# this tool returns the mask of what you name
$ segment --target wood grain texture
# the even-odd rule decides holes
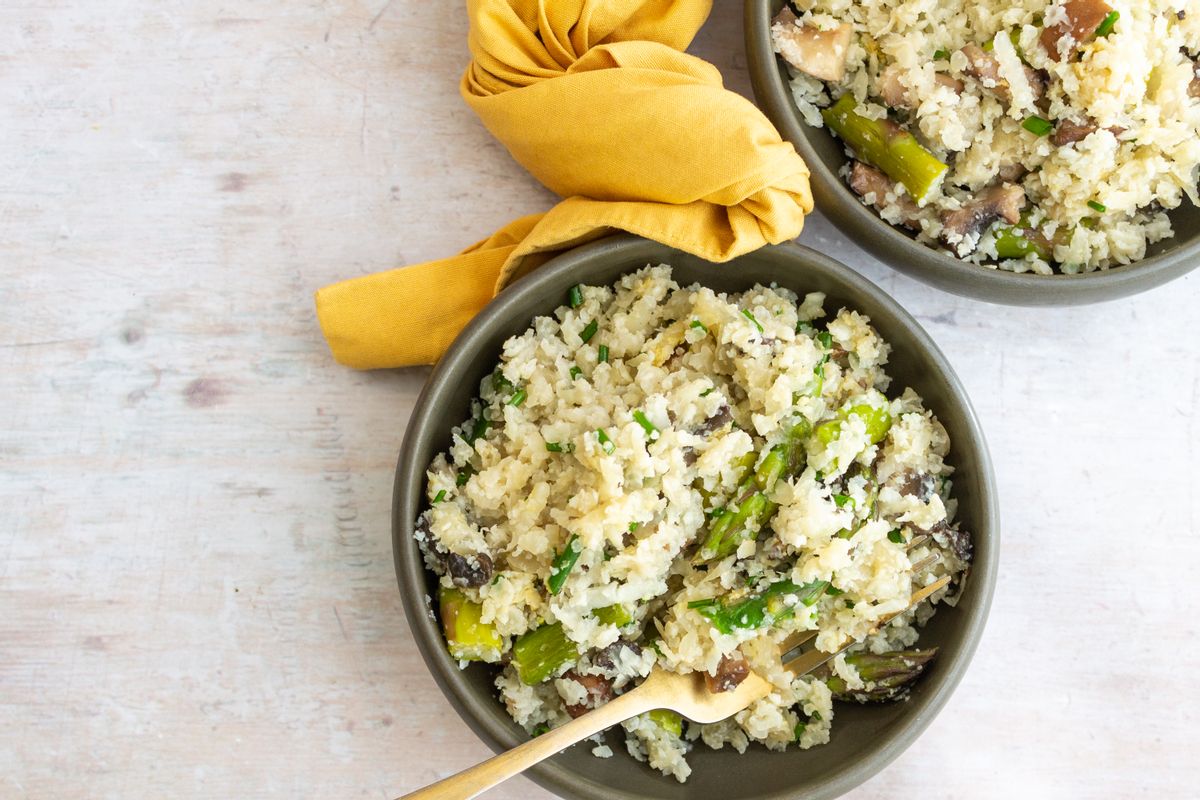
[[[449,254],[553,200],[507,156],[460,101],[456,86],[466,59],[464,14],[458,4],[345,0],[284,2],[15,0],[0,9],[0,498],[0,797],[393,797],[454,772],[489,755],[441,696],[410,639],[399,605],[390,556],[389,509],[394,456],[425,369],[358,374],[331,363],[312,316],[311,290],[339,278]],[[960,371],[989,433],[999,476],[1005,523],[1001,578],[990,626],[972,670],[945,712],[895,764],[851,795],[855,800],[1025,797],[1152,798],[1192,796],[1200,778],[1194,751],[1200,665],[1199,536],[1200,277],[1191,277],[1128,301],[1065,311],[1002,309],[942,294],[888,271],[815,216],[802,238],[875,279],[918,316]],[[733,89],[748,92],[738,2],[721,0],[694,49],[720,66]],[[488,796],[528,800],[549,795],[518,778]]]

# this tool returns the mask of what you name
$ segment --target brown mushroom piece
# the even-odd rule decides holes
[[[723,404],[714,415],[707,419],[694,430],[695,435],[707,436],[731,423],[732,419],[731,409],[727,404]]]
[[[867,200],[877,209],[881,209],[885,204],[885,198],[894,190],[895,184],[888,176],[881,171],[860,161],[854,160],[848,182],[854,192],[865,199],[872,195],[874,200]],[[895,202],[901,211],[900,225],[915,231],[920,229],[918,218],[919,209],[906,193],[896,198]]]
[[[909,90],[901,81],[900,76],[902,69],[898,64],[892,64],[880,75],[879,94],[884,103],[893,109],[910,110],[916,106],[912,101]],[[937,85],[949,88],[957,94],[961,94],[965,87],[962,81],[943,73],[936,73],[934,79]]]
[[[984,190],[974,199],[965,204],[961,209],[943,214],[942,221],[944,229],[942,235],[947,244],[956,245],[979,235],[997,221],[1003,220],[1011,224],[1017,224],[1026,201],[1024,189],[1014,184],[1003,183]]]
[[[577,718],[612,699],[613,695],[612,681],[604,676],[577,673],[572,669],[562,675],[562,680],[571,680],[581,685],[586,692],[586,698],[583,704],[565,704],[565,709],[572,718]]]
[[[1105,0],[1065,0],[1062,6],[1066,19],[1044,29],[1041,35],[1041,42],[1051,59],[1055,61],[1061,60],[1060,42],[1064,39],[1076,46],[1084,42],[1094,34],[1096,30],[1113,9]]]
[[[1056,146],[1063,146],[1081,141],[1085,139],[1097,130],[1096,124],[1086,121],[1081,123],[1068,119],[1063,119],[1058,121],[1052,136],[1052,143]]]
[[[795,68],[823,81],[838,82],[844,77],[846,56],[852,36],[852,25],[844,23],[831,30],[824,30],[812,25],[801,23],[786,5],[774,19],[772,25],[780,55]]]
[[[986,88],[990,89],[1006,105],[1012,102],[1011,85],[1000,75],[1000,62],[995,56],[978,45],[972,43],[964,46],[961,51],[968,61],[966,72],[978,80]],[[1044,96],[1047,86],[1047,79],[1040,71],[1024,66],[1024,73],[1036,103]]]
[[[714,674],[705,673],[706,685],[710,693],[717,693],[731,691],[736,688],[750,674],[750,668],[748,662],[737,650],[733,653],[722,657]]]
[[[465,556],[451,552],[446,554],[445,559],[446,567],[454,584],[462,588],[477,588],[484,585],[491,580],[494,568],[493,560],[485,553],[476,553]]]
[[[1200,61],[1198,61],[1193,63],[1193,79],[1189,85],[1189,96],[1195,98],[1200,98]]]

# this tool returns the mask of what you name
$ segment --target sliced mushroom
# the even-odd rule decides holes
[[[594,665],[606,671],[615,673],[618,668],[621,649],[629,649],[634,657],[640,656],[642,652],[641,647],[633,641],[619,640],[596,652],[592,659]]]
[[[1025,193],[1022,187],[1007,182],[986,189],[960,209],[943,215],[943,240],[961,253],[962,249],[957,246],[976,237],[998,220],[1003,220],[1013,225],[1020,220],[1020,213],[1025,204]]]
[[[860,161],[854,160],[848,182],[853,191],[877,209],[882,209],[886,204],[886,198],[895,188],[894,182],[883,172]],[[901,211],[900,224],[912,230],[920,230],[919,217],[919,209],[906,193],[896,198],[895,202]]]
[[[570,670],[563,674],[562,679],[573,681],[579,684],[585,689],[587,696],[584,703],[565,705],[565,709],[571,717],[576,718],[610,700],[613,696],[613,690],[612,681],[604,676],[583,674]]]
[[[975,44],[971,43],[964,46],[961,51],[968,61],[966,72],[978,80],[985,88],[989,88],[1006,105],[1012,103],[1012,93],[1010,83],[1000,75],[1000,62],[994,55]],[[1040,72],[1025,65],[1024,72],[1035,102],[1044,96],[1047,86],[1047,77]]]
[[[465,556],[451,552],[445,556],[446,566],[453,583],[457,586],[465,588],[475,588],[485,585],[492,577],[494,566],[493,561],[490,556],[485,553],[478,553]]]
[[[998,169],[997,176],[1003,181],[1013,183],[1019,181],[1030,172],[1024,165],[1015,162],[1013,163],[1002,163]]]
[[[710,417],[693,431],[697,435],[707,436],[729,424],[732,420],[731,408],[726,404],[723,404],[714,415]]]
[[[844,78],[846,56],[852,36],[852,25],[844,23],[831,30],[823,30],[811,25],[800,23],[791,9],[785,6],[773,21],[772,29],[779,54],[791,65],[803,72],[824,81],[837,82]]]
[[[903,70],[898,64],[892,64],[884,71],[880,77],[879,93],[885,104],[894,109],[910,110],[914,107],[908,88],[902,83],[900,76]],[[937,85],[949,88],[957,94],[961,94],[965,87],[962,81],[943,73],[936,73],[934,80]]]
[[[916,496],[922,503],[929,503],[936,491],[936,479],[931,473],[908,469],[890,478],[888,484],[892,486],[902,495]]]
[[[1198,61],[1193,63],[1193,79],[1189,85],[1189,96],[1196,98],[1200,98],[1200,61]]]
[[[1064,0],[1062,7],[1066,16],[1065,20],[1044,29],[1041,35],[1041,42],[1051,59],[1056,61],[1061,60],[1060,41],[1066,39],[1075,46],[1089,39],[1113,8],[1103,0]]]
[[[731,655],[723,656],[714,674],[705,673],[705,679],[708,690],[713,693],[719,693],[733,690],[750,674],[750,668],[748,663],[738,651],[734,651]]]
[[[1063,146],[1081,141],[1085,139],[1097,130],[1097,126],[1089,121],[1079,123],[1069,119],[1058,120],[1052,138],[1052,143],[1056,146]]]

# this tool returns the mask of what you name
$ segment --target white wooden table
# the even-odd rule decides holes
[[[311,290],[335,279],[449,254],[552,200],[489,136],[457,96],[467,32],[461,4],[371,0],[16,1],[0,5],[0,763],[0,797],[391,797],[480,760],[488,751],[453,713],[421,662],[402,615],[391,562],[389,508],[394,458],[425,369],[359,374],[331,363],[313,318]],[[1196,792],[1200,656],[1200,500],[1195,489],[1200,468],[1200,275],[1121,303],[1051,312],[994,307],[945,295],[886,270],[815,215],[802,239],[865,272],[915,313],[957,366],[990,435],[1005,510],[1001,579],[988,632],[965,683],[921,741],[852,798],[1182,797]],[[722,0],[694,49],[719,65],[734,89],[748,93],[738,2]],[[521,778],[489,796],[527,799],[548,795]]]

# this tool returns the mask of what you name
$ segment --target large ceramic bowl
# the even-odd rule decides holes
[[[790,140],[809,166],[816,206],[848,236],[891,267],[947,291],[991,302],[1033,306],[1078,305],[1128,296],[1160,285],[1191,271],[1200,261],[1200,210],[1187,202],[1170,214],[1175,236],[1151,246],[1145,259],[1131,265],[1077,275],[1052,275],[1020,274],[961,261],[918,242],[909,235],[886,222],[861,203],[837,172],[847,160],[843,144],[823,128],[814,128],[806,124],[796,108],[788,84],[787,68],[774,51],[768,29],[785,0],[745,0],[745,37],[750,74],[757,102],[785,139]]]
[[[807,248],[794,245],[767,248],[720,266],[629,235],[591,243],[559,256],[503,292],[466,327],[436,367],[415,406],[400,453],[394,490],[393,543],[398,582],[412,635],[439,686],[467,725],[497,752],[527,741],[527,735],[507,715],[492,684],[494,668],[476,663],[463,670],[448,655],[431,600],[436,594],[434,577],[425,570],[413,536],[414,522],[426,505],[423,489],[426,468],[436,453],[450,446],[451,429],[469,416],[471,399],[498,362],[502,342],[565,302],[569,288],[576,283],[611,284],[623,274],[651,263],[669,263],[679,284],[701,283],[717,290],[738,291],[771,281],[799,292],[825,291],[831,313],[844,306],[867,313],[893,349],[888,369],[896,387],[914,386],[950,433],[960,518],[974,536],[975,559],[962,600],[956,608],[942,607],[925,631],[920,642],[941,647],[940,656],[906,702],[873,706],[838,704],[830,744],[805,751],[772,752],[753,744],[745,755],[697,747],[688,758],[695,771],[683,786],[629,757],[615,734],[609,734],[615,757],[596,759],[587,747],[574,747],[529,771],[533,780],[564,797],[597,800],[720,798],[727,800],[835,797],[875,774],[915,740],[947,700],[964,673],[983,630],[995,581],[999,537],[995,488],[985,440],[964,391],[942,354],[913,318],[873,284],[851,270]]]

